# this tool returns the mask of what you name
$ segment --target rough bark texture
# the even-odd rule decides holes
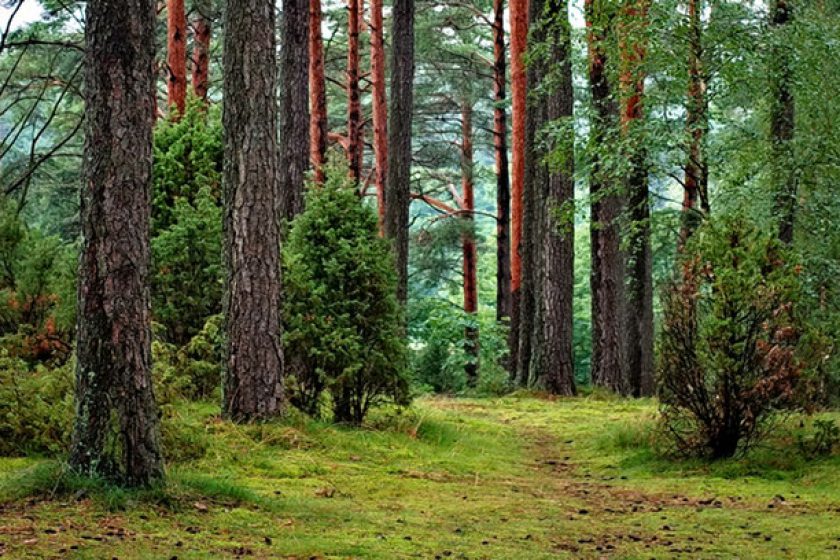
[[[473,155],[472,104],[466,98],[462,103],[462,143],[461,147],[462,195],[462,219],[466,222],[462,238],[464,309],[471,322],[465,329],[465,352],[469,360],[465,367],[466,378],[468,386],[475,387],[478,380],[479,358],[479,334],[476,315],[478,308],[477,253],[474,230],[474,189],[473,172],[474,168]]]
[[[181,116],[185,109],[187,84],[186,67],[186,16],[184,0],[167,0],[167,63],[169,79],[167,84],[168,104],[170,109],[174,107]]]
[[[620,245],[621,188],[618,180],[601,163],[601,157],[611,141],[618,124],[618,109],[612,95],[607,73],[607,58],[605,40],[610,30],[609,5],[603,0],[586,0],[585,7],[589,61],[589,80],[594,112],[592,122],[591,141],[593,156],[590,181],[591,215],[591,242],[592,348],[591,377],[594,384],[625,394],[628,390],[623,352],[624,330],[624,265]]]
[[[795,124],[795,102],[791,87],[792,81],[790,65],[791,59],[790,47],[786,42],[784,30],[792,19],[792,0],[772,0],[770,7],[771,26],[776,32],[773,42],[774,47],[771,58],[770,78],[771,82],[771,136],[772,156],[771,167],[775,192],[775,207],[779,224],[778,237],[784,243],[789,244],[793,241],[794,225],[797,202],[797,184],[794,164],[793,144]]]
[[[549,137],[533,146],[526,164],[537,169],[534,196],[538,210],[535,220],[540,224],[534,250],[535,277],[538,283],[534,291],[536,306],[536,320],[533,326],[531,376],[538,384],[554,394],[571,395],[575,393],[573,347],[574,231],[573,215],[574,193],[574,133],[571,121],[573,113],[573,90],[571,56],[571,29],[569,24],[567,0],[544,0],[543,4],[531,11],[531,24],[533,41],[549,45],[544,55],[532,61],[534,90],[543,90],[528,109],[534,117],[537,130],[549,123],[565,123],[564,137]],[[550,154],[553,164],[549,164],[547,158]]]
[[[284,0],[283,7],[282,38],[280,67],[282,88],[280,119],[279,201],[281,219],[290,221],[303,210],[303,198],[305,178],[309,165],[309,93],[308,88],[309,56],[309,0]]]
[[[107,477],[130,486],[148,485],[163,479],[164,469],[159,442],[159,426],[151,379],[151,317],[149,283],[150,253],[150,223],[154,78],[153,74],[155,7],[153,0],[127,0],[119,5],[105,0],[91,0],[87,2],[85,78],[86,125],[84,175],[81,208],[83,243],[79,268],[76,391],[76,415],[70,466],[82,475]]]
[[[346,78],[346,84],[348,115],[347,126],[347,150],[351,175],[357,184],[361,179],[363,142],[361,104],[359,80],[360,74],[359,28],[360,20],[360,0],[348,0],[348,48]]]
[[[523,315],[520,306],[520,285],[522,278],[522,247],[523,233],[525,162],[525,121],[527,90],[527,81],[523,56],[527,47],[529,4],[528,0],[509,0],[512,109],[512,127],[511,226],[511,322],[509,343],[512,374],[516,377],[518,366],[521,362],[518,356],[519,346],[520,319]]]
[[[315,181],[321,184],[324,180],[323,166],[325,162],[328,130],[323,43],[321,25],[321,0],[309,0],[309,87],[311,114],[310,119],[310,159],[314,174]]]
[[[200,99],[206,101],[209,88],[209,71],[210,51],[212,32],[212,5],[210,0],[199,0],[196,4],[196,14],[194,20],[194,41],[192,55],[192,85],[194,94]]]
[[[504,104],[506,95],[506,56],[504,21],[504,0],[493,0],[494,15],[493,30],[494,52],[494,144],[496,171],[497,221],[497,284],[496,315],[499,322],[511,317],[511,247],[510,224],[510,205],[511,201],[507,137],[507,118]]]
[[[388,150],[387,123],[387,106],[385,74],[384,26],[382,11],[382,0],[371,0],[371,23],[370,28],[372,100],[373,135],[373,145],[375,164],[375,182],[380,233],[384,233],[385,209],[385,185],[387,178]]]
[[[407,294],[410,186],[412,151],[411,145],[412,127],[414,63],[414,0],[394,0],[392,13],[391,97],[389,111],[389,127],[388,131],[389,145],[388,180],[386,186],[386,202],[385,231],[387,236],[393,240],[398,282],[398,297],[402,304],[406,302]]]
[[[688,62],[689,80],[686,108],[686,136],[688,144],[685,171],[681,226],[678,248],[682,250],[686,242],[710,210],[708,194],[708,168],[706,160],[706,136],[708,129],[708,105],[706,87],[707,82],[703,62],[704,53],[702,35],[702,22],[703,0],[689,0],[688,9],[689,35],[689,58]]]
[[[275,13],[273,4],[258,0],[230,0],[227,5],[223,56],[224,74],[224,94],[223,117],[225,155],[224,176],[224,243],[226,270],[226,281],[224,301],[226,343],[223,406],[224,415],[238,421],[269,417],[279,412],[283,405],[279,302],[280,287],[277,164]]]
[[[625,0],[622,13],[620,46],[621,66],[620,78],[621,96],[621,129],[627,152],[629,172],[626,176],[629,216],[626,296],[627,300],[626,333],[626,350],[628,379],[631,393],[636,397],[652,395],[654,388],[654,346],[652,257],[650,225],[650,210],[647,156],[643,131],[644,71],[643,67],[647,46],[645,35],[648,22],[649,0]]]

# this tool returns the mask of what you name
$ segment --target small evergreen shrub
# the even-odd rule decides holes
[[[728,457],[747,448],[761,438],[775,413],[792,405],[803,366],[799,342],[803,328],[797,307],[799,299],[798,268],[790,262],[789,254],[771,234],[762,231],[746,218],[733,216],[706,223],[693,237],[680,266],[679,272],[662,293],[663,318],[659,346],[658,378],[664,426],[680,452],[717,458]]]
[[[164,327],[163,336],[167,342],[183,345],[199,333],[210,316],[220,313],[223,286],[222,255],[222,214],[220,198],[222,155],[221,130],[217,111],[206,109],[201,102],[191,100],[182,119],[161,121],[155,132],[152,231],[153,274],[152,279],[153,313],[156,321]]]
[[[408,398],[408,386],[405,371],[406,350],[402,330],[402,317],[396,297],[396,274],[388,241],[379,236],[376,214],[358,197],[345,165],[330,164],[324,185],[311,185],[306,195],[305,211],[293,221],[283,250],[285,347],[288,374],[287,381],[293,403],[306,412],[318,415],[326,393],[330,396],[335,421],[360,424],[371,407],[389,401],[404,404]]]
[[[21,359],[11,357],[4,348],[0,353],[0,456],[19,456],[31,454],[60,455],[67,451],[71,437],[73,410],[73,366],[71,360],[60,367],[52,368],[42,365],[31,367]]]

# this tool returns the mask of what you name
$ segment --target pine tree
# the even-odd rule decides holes
[[[158,418],[151,382],[151,309],[149,293],[150,255],[149,233],[152,172],[153,84],[155,5],[151,0],[129,0],[118,7],[106,0],[91,0],[87,3],[85,75],[86,127],[84,182],[81,211],[83,243],[79,269],[75,429],[69,463],[73,469],[85,475],[109,477],[129,486],[142,486],[156,483],[164,478],[164,467],[160,449]]]
[[[227,5],[223,57],[224,79],[223,129],[225,150],[223,182],[224,198],[224,251],[226,268],[224,305],[226,348],[224,364],[223,414],[237,421],[271,417],[283,408],[282,369],[282,352],[279,336],[280,279],[277,168],[275,17],[273,5],[257,0],[230,0]]]

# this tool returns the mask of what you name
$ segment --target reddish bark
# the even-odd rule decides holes
[[[522,264],[520,250],[522,242],[522,221],[524,206],[523,198],[525,169],[525,129],[527,86],[525,66],[523,57],[527,48],[529,8],[529,0],[509,0],[512,109],[512,133],[511,216],[511,324],[509,345],[511,350],[511,364],[517,363],[518,341],[518,328],[519,290],[521,282],[521,270]]]
[[[170,108],[175,107],[180,116],[185,111],[186,95],[186,19],[184,0],[167,0],[167,63],[169,76],[168,81],[168,104]]]
[[[361,178],[362,156],[363,143],[359,79],[360,49],[359,51],[360,0],[348,0],[348,34],[347,79],[346,88],[348,99],[348,115],[347,130],[350,173],[357,184]]]
[[[626,358],[630,390],[634,396],[650,396],[654,390],[654,345],[652,261],[648,169],[642,123],[645,73],[644,64],[647,47],[646,33],[650,0],[625,0],[622,10],[619,51],[620,55],[621,133],[625,140],[629,169],[625,179],[628,202],[628,213],[631,223],[627,233],[627,276],[626,287],[627,305],[626,328]]]
[[[325,160],[327,141],[327,102],[326,98],[323,43],[321,25],[321,0],[310,0],[309,29],[309,79],[310,101],[310,156],[316,182],[322,183],[324,179],[323,167]]]
[[[462,104],[462,157],[461,161],[462,175],[462,193],[461,202],[462,218],[466,223],[462,237],[464,289],[464,312],[469,315],[469,323],[465,328],[465,350],[469,361],[465,367],[467,381],[470,386],[475,386],[478,378],[478,330],[475,316],[478,309],[477,262],[477,252],[473,228],[474,194],[473,168],[472,111],[471,103],[465,99]]]
[[[493,34],[494,48],[494,142],[497,182],[497,299],[496,303],[497,319],[500,321],[511,316],[511,251],[510,228],[510,201],[511,197],[507,145],[507,122],[504,104],[506,95],[506,74],[504,16],[504,0],[494,0],[493,6],[494,12]]]
[[[382,0],[371,0],[371,69],[373,105],[372,111],[373,123],[373,144],[375,163],[375,182],[377,198],[380,235],[384,232],[385,207],[385,184],[387,176],[387,164],[388,160],[387,145],[387,107],[385,73],[385,57],[383,37],[384,30],[382,12]]]
[[[212,24],[209,13],[206,13],[207,6],[201,5],[195,18],[194,23],[194,40],[192,56],[192,85],[194,94],[200,99],[206,101],[209,88],[209,59],[212,30]]]

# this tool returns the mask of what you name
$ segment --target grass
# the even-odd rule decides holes
[[[0,458],[0,556],[15,558],[438,558],[501,559],[582,558],[837,558],[840,554],[840,457],[806,461],[796,449],[796,422],[783,426],[771,442],[746,457],[714,463],[666,460],[655,452],[654,402],[606,399],[596,394],[574,399],[550,400],[524,394],[501,399],[423,399],[407,412],[380,412],[365,430],[336,426],[295,415],[269,424],[239,427],[218,419],[214,404],[182,404],[165,437],[181,459],[170,467],[167,487],[134,493],[69,475],[53,460]]]

